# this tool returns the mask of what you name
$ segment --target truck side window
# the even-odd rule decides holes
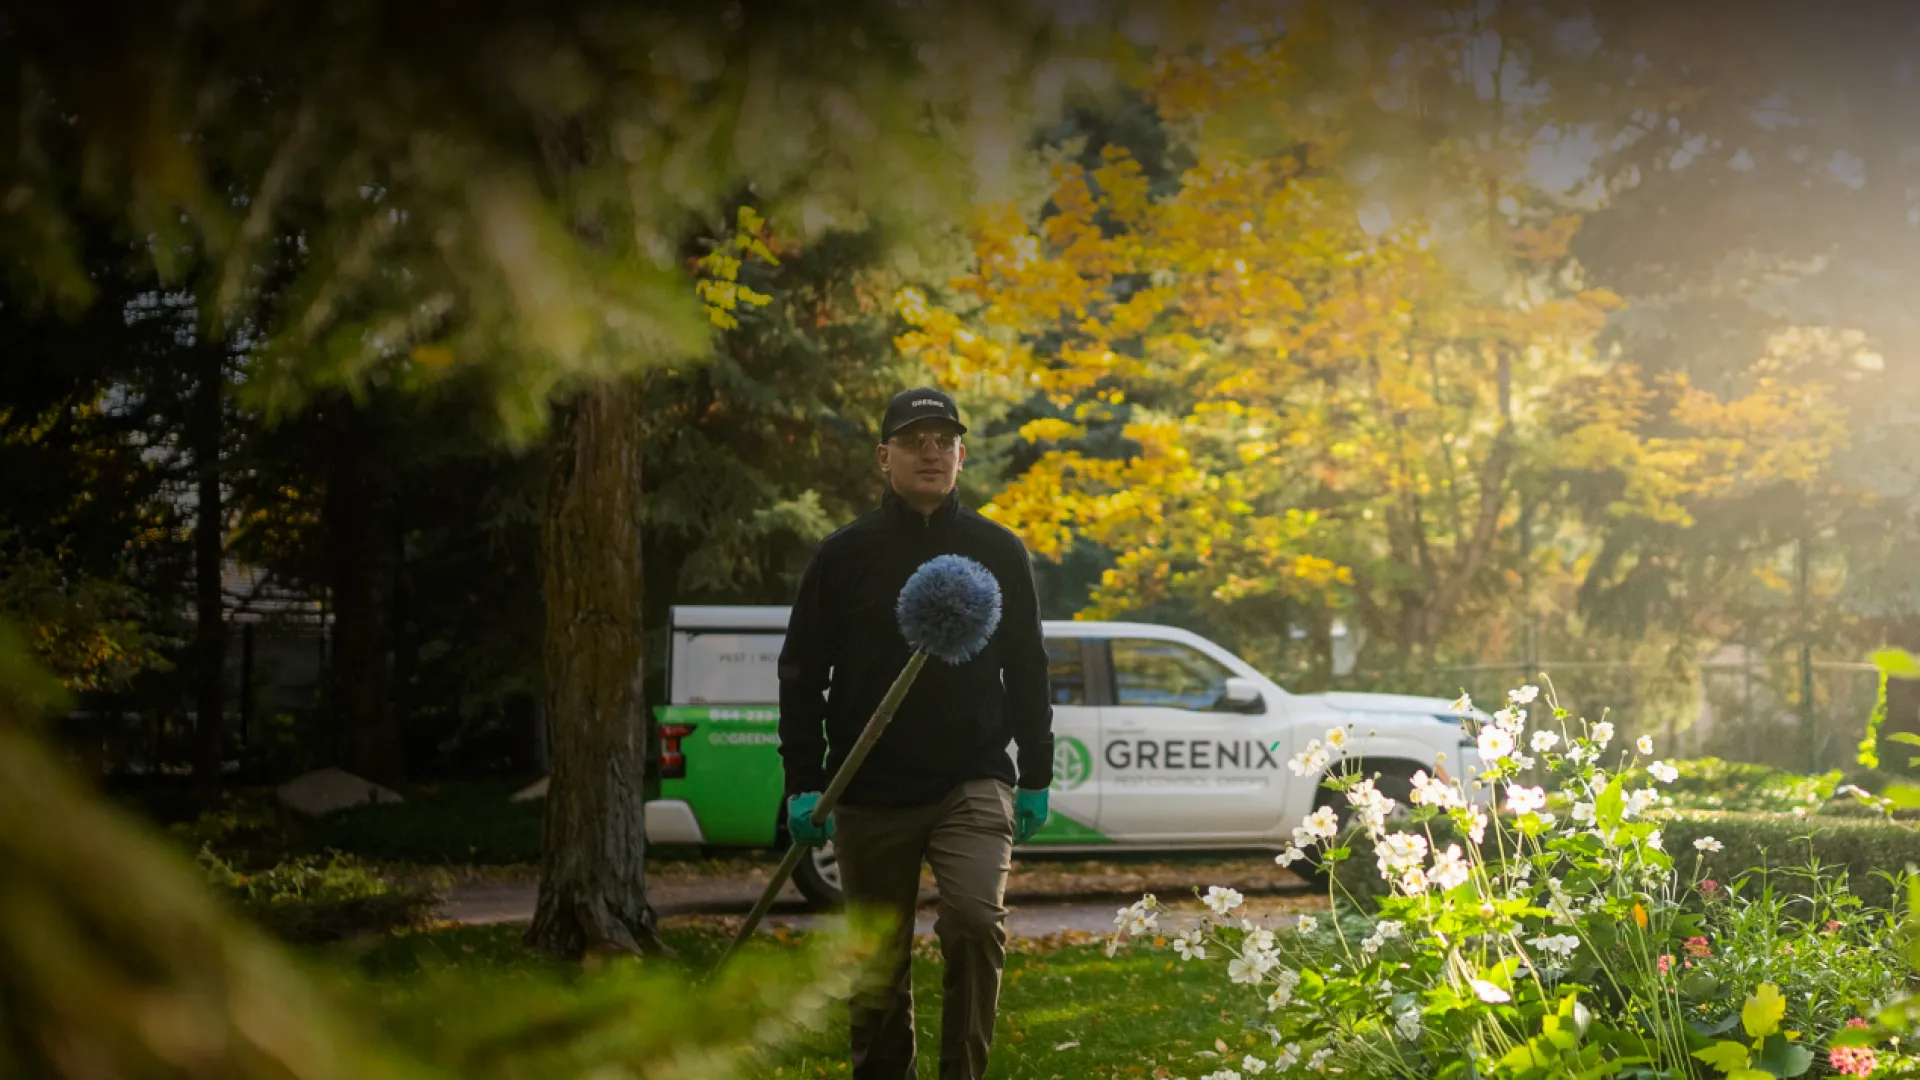
[[[1213,711],[1224,699],[1225,683],[1232,673],[1212,658],[1182,643],[1147,639],[1114,639],[1110,646],[1118,706],[1178,708],[1193,711]]]
[[[1084,705],[1086,686],[1082,655],[1082,642],[1075,638],[1061,639],[1047,639],[1045,643],[1049,664],[1049,678],[1051,702],[1055,705]]]

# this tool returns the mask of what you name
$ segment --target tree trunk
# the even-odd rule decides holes
[[[204,356],[194,390],[193,431],[197,502],[194,533],[195,600],[195,712],[193,767],[195,784],[204,798],[212,799],[220,793],[224,730],[224,666],[226,639],[221,581],[224,531],[220,457],[224,439],[223,422],[224,378],[223,353],[215,344],[203,345]]]
[[[588,389],[562,411],[542,523],[545,606],[545,665],[549,699],[551,780],[543,825],[541,882],[536,912],[525,941],[536,948],[571,958],[591,952],[665,951],[645,889],[644,777],[646,730],[643,694],[643,627],[640,531],[640,385],[619,380]]]
[[[394,494],[373,422],[364,410],[343,402],[327,425],[331,439],[323,515],[329,552],[331,593],[334,608],[332,670],[346,738],[348,770],[382,784],[395,784],[406,778],[404,746],[391,709],[392,602],[394,574],[392,517]]]

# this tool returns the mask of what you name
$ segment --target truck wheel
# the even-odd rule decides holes
[[[806,857],[799,862],[794,873],[794,882],[814,910],[830,910],[839,908],[844,900],[839,862],[833,845],[830,840],[825,846],[811,849]]]

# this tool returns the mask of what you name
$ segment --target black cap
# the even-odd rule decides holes
[[[958,406],[948,394],[930,387],[920,387],[903,391],[892,398],[886,410],[881,427],[881,441],[885,442],[906,427],[916,422],[931,419],[945,420],[954,426],[962,435],[969,429],[961,422]]]

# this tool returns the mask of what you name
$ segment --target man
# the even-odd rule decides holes
[[[833,837],[848,905],[886,913],[899,921],[886,956],[886,981],[853,1002],[852,1059],[854,1080],[899,1080],[916,1076],[916,1042],[909,964],[921,862],[930,865],[940,893],[936,927],[945,966],[939,1078],[977,1080],[984,1075],[994,1029],[1005,947],[1003,898],[1013,844],[1026,840],[1045,822],[1053,756],[1048,668],[1029,556],[1012,532],[959,505],[955,485],[966,454],[959,410],[949,395],[921,387],[894,396],[882,421],[876,461],[888,484],[880,508],[822,540],[803,576],[780,658],[780,738],[788,798],[788,828],[794,843],[820,845]],[[823,830],[811,825],[812,809],[911,652],[895,622],[895,602],[908,577],[928,559],[951,552],[979,561],[996,577],[1003,597],[1003,618],[982,653],[961,665],[929,660]]]

